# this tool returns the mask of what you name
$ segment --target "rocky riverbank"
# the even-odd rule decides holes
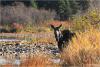
[[[52,59],[51,57],[52,60],[50,60],[56,62],[54,63],[59,63],[60,60],[56,58],[58,58],[60,54],[59,53],[59,49],[58,51],[57,45],[53,45],[52,43],[34,43],[29,45],[27,44],[21,44],[17,43],[15,44],[0,44],[0,56],[2,60],[3,61],[0,61],[1,64],[9,63],[13,63],[13,62],[17,64],[18,64],[18,59],[19,60],[22,62],[23,61],[27,58],[30,57],[40,54],[42,54],[52,56]],[[4,58],[6,61],[9,60],[9,62],[4,62]],[[17,60],[17,61],[13,61],[16,60]]]

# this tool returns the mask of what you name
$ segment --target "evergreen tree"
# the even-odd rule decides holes
[[[15,2],[15,1],[24,3],[26,6],[32,6],[34,8],[43,8],[49,10],[54,10],[58,13],[57,14],[60,18],[60,20],[65,20],[72,16],[72,15],[77,13],[78,11],[79,10],[83,12],[84,11],[87,9],[88,9],[89,5],[89,0],[27,0],[25,1],[21,0],[23,1],[17,0],[11,0],[13,1],[5,0],[6,1],[1,0],[1,5],[10,5]]]
[[[33,8],[37,8],[36,0],[30,0],[31,4]]]
[[[77,0],[69,0],[70,4],[70,8],[72,9],[72,14],[78,13],[76,12],[79,10],[79,6],[77,2]]]
[[[89,1],[87,0],[46,0],[48,1],[42,0],[36,0],[37,6],[39,8],[43,8],[49,10],[55,10],[60,18],[60,20],[65,20],[72,16],[72,15],[77,13],[79,9],[80,10],[82,11],[88,9],[89,5]]]
[[[65,20],[63,19],[67,18],[69,15],[70,17],[71,11],[68,0],[59,0],[58,2],[58,6],[57,10],[56,10],[60,17],[60,19]]]
[[[80,10],[84,10],[88,9],[89,5],[89,0],[82,0],[78,1],[78,2]]]

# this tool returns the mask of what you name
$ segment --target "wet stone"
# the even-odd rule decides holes
[[[20,44],[10,45],[12,44],[0,45],[0,52],[4,53],[8,53],[11,52],[12,54],[17,53],[33,53],[33,54],[43,51],[41,52],[53,54],[59,53],[57,46],[51,45],[52,44],[48,45],[49,44],[36,43],[37,44],[28,45]]]

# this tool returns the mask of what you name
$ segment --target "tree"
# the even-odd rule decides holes
[[[60,16],[60,20],[64,20],[69,19],[72,15],[77,13],[78,11],[79,10],[83,12],[84,11],[87,9],[88,9],[89,5],[89,0],[33,0],[21,1],[19,0],[19,2],[23,2],[26,6],[32,6],[34,8],[43,8],[47,10],[55,10],[58,16],[59,18]],[[10,3],[14,2],[18,0],[12,0],[12,2],[8,1],[4,1],[4,3],[2,0],[2,4],[12,4]]]
[[[78,13],[76,12],[79,10],[79,6],[77,2],[77,0],[69,0],[70,4],[70,8],[72,9],[72,14]]]
[[[79,9],[83,11],[89,8],[89,0],[81,0],[77,2],[79,6]]]
[[[70,6],[70,2],[67,0],[59,0],[58,2],[58,6],[57,10],[56,10],[60,17],[60,20],[64,20],[71,16],[72,12],[72,10]]]
[[[37,7],[36,0],[24,0],[26,1],[22,0],[0,0],[0,5],[6,6],[7,5],[11,5],[16,2],[20,2],[24,4],[26,6],[31,6],[35,8]]]
[[[65,20],[72,16],[72,15],[77,13],[79,9],[80,10],[82,11],[88,9],[89,5],[89,1],[87,0],[51,0],[43,1],[45,0],[39,1],[41,0],[36,0],[36,2],[39,8],[44,8],[48,10],[48,9],[55,10],[60,18],[60,20]]]
[[[36,0],[30,0],[31,4],[33,8],[37,8]]]

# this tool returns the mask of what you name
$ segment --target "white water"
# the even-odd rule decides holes
[[[0,65],[6,64],[7,62],[7,60],[0,56]]]
[[[20,65],[21,61],[17,59],[16,58],[13,62],[9,60],[9,61],[4,58],[1,56],[0,57],[0,65],[3,65],[8,63],[18,65]]]
[[[0,39],[0,42],[5,41],[3,42],[14,41],[21,41],[17,39]]]

